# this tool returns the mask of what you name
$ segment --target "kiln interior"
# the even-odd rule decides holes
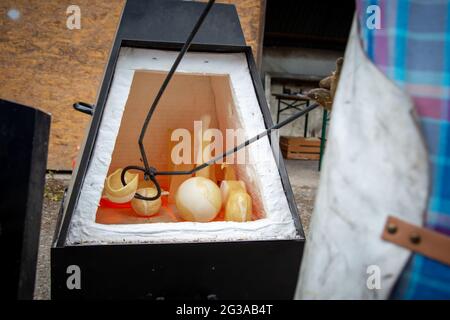
[[[210,155],[209,159],[245,141],[241,123],[237,113],[228,75],[210,75],[177,73],[173,77],[158,105],[150,123],[144,142],[150,164],[161,171],[192,170],[195,166],[197,152],[195,142],[199,135],[207,136],[220,130],[220,135],[215,134],[215,138],[208,139],[208,145],[217,147],[210,152],[204,151]],[[137,164],[142,166],[137,140],[138,141],[143,121],[167,73],[161,72],[139,70],[134,73],[132,84],[124,111],[107,176],[129,165]],[[129,203],[119,204],[111,203],[106,197],[102,197],[96,216],[96,222],[104,224],[122,224],[168,222],[176,222],[185,221],[180,217],[175,201],[175,194],[179,185],[192,176],[157,176],[158,183],[170,194],[162,196],[162,207],[156,214],[149,216],[141,216],[135,212]],[[267,216],[262,205],[260,190],[255,179],[255,171],[248,158],[247,150],[242,150],[209,168],[207,176],[219,187],[227,174],[234,176],[233,180],[243,181],[252,200],[251,221]],[[184,151],[190,153],[183,163],[177,165],[173,159],[172,152],[176,146]],[[209,120],[208,129],[196,130],[194,122],[197,121],[197,128],[203,124],[202,119],[206,116]],[[144,182],[142,171],[139,178],[140,187],[153,187],[152,182]],[[221,210],[213,221],[224,221],[225,203]],[[186,133],[180,137],[171,133]],[[200,164],[208,159],[204,158],[196,164]],[[213,141],[222,137],[221,141]]]
[[[116,170],[129,165],[142,165],[137,141],[146,114],[164,78],[176,57],[178,52],[138,48],[121,48],[87,172],[79,192],[79,196],[72,216],[66,241],[67,245],[98,243],[154,243],[177,242],[291,239],[299,237],[281,180],[276,161],[267,136],[244,149],[246,163],[233,165],[237,178],[245,183],[253,203],[251,221],[244,222],[224,221],[220,215],[212,222],[189,222],[167,213],[142,218],[129,211],[105,206],[101,201],[106,177]],[[150,164],[160,171],[173,169],[170,153],[174,143],[170,137],[173,130],[183,128],[193,132],[194,121],[201,120],[205,114],[210,116],[209,128],[217,128],[223,133],[228,129],[242,129],[245,140],[265,130],[264,120],[256,94],[245,53],[222,53],[188,52],[184,57],[161,100],[148,128],[144,142]],[[158,180],[164,190],[170,190],[171,178],[158,176]],[[221,168],[215,164],[216,179],[220,184]],[[164,197],[163,208],[168,208],[169,196]],[[223,149],[228,149],[225,141]]]

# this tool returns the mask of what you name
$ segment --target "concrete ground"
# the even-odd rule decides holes
[[[38,261],[36,275],[35,294],[34,292],[35,299],[44,300],[50,299],[50,249],[53,238],[61,202],[63,196],[64,190],[69,184],[71,176],[67,174],[63,175],[59,175],[47,174],[46,179],[46,185],[44,193],[43,210],[42,214],[40,238]]]
[[[308,237],[310,221],[313,210],[315,198],[319,181],[318,161],[289,160],[285,160],[285,162],[295,199],[300,216],[304,231],[306,236]]]
[[[35,299],[50,299],[50,249],[52,242],[60,205],[64,190],[69,185],[71,175],[49,174],[46,177],[46,186],[44,196],[40,242],[35,291]],[[285,160],[296,203],[299,211],[305,234],[308,235],[309,231],[309,225],[319,180],[318,161]]]

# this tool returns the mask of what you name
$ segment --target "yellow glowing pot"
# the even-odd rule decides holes
[[[234,181],[222,181],[220,187],[222,199],[224,205],[226,204],[229,196],[232,192],[241,191],[246,192],[246,187],[244,182],[240,180],[236,180]]]
[[[176,205],[180,215],[185,221],[206,222],[213,220],[219,212],[222,204],[221,195],[219,187],[212,180],[202,177],[192,177],[182,183],[176,193]]]
[[[252,201],[250,196],[246,192],[240,191],[235,191],[230,194],[226,203],[225,208],[225,220],[228,221],[243,222],[250,221],[251,219],[252,205]]]
[[[121,177],[122,169],[118,169],[108,176],[105,183],[104,192],[106,198],[115,203],[124,203],[128,202],[132,200],[136,192],[138,185],[138,174],[126,172],[125,176],[125,180],[127,184],[124,187],[121,181]]]
[[[142,200],[134,198],[131,201],[131,205],[133,209],[138,215],[145,216],[151,216],[157,213],[160,209],[162,204],[161,197],[157,199],[152,201]],[[156,188],[143,188],[137,190],[137,193],[145,197],[151,197],[156,196],[157,192]]]

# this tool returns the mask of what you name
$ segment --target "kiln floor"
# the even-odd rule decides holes
[[[100,207],[98,208],[96,216],[96,223],[105,224],[134,224],[157,223],[167,223],[180,222],[185,221],[180,218],[177,212],[175,205],[171,204],[166,204],[161,207],[161,211],[154,215],[149,217],[145,217],[137,215],[131,207],[127,208],[122,208]],[[222,210],[213,221],[224,221]]]

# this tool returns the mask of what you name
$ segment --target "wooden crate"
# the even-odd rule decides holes
[[[316,138],[290,137],[286,136],[282,136],[280,139],[280,148],[284,158],[288,159],[309,160],[319,160],[320,156],[320,139]]]

